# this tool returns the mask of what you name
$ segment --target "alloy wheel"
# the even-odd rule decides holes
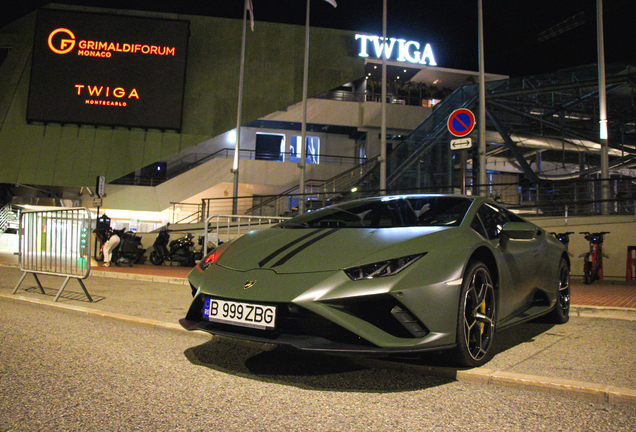
[[[470,282],[466,290],[464,301],[464,331],[465,345],[469,353],[473,360],[479,362],[487,355],[489,349],[494,335],[495,299],[494,289],[491,277],[488,269],[484,266],[480,266],[475,269],[470,278]]]

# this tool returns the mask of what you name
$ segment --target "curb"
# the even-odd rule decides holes
[[[52,302],[26,297],[19,295],[12,295],[0,294],[0,298],[16,301],[22,301],[62,309],[109,318],[145,325],[153,327],[180,331],[191,334],[193,333],[184,329],[179,325],[174,323],[169,323],[156,320],[109,312],[85,307]]]
[[[137,274],[133,274],[121,272],[109,272],[101,270],[92,270],[91,268],[90,276],[107,278],[122,279],[144,281],[151,282],[166,283],[180,285],[189,285],[187,278],[173,277],[149,275]],[[0,267],[13,268],[19,268],[19,264],[0,262]]]
[[[575,398],[597,403],[606,403],[619,406],[636,407],[636,390],[608,385],[572,380],[532,375],[489,369],[484,367],[475,369],[463,370],[453,368],[397,363],[380,359],[360,358],[355,361],[364,366],[391,369],[421,375],[434,375],[439,377],[472,384],[491,385],[545,393]]]
[[[514,388],[523,389],[557,395],[563,395],[598,403],[608,403],[614,405],[636,407],[636,390],[581,381],[539,376],[480,368],[472,370],[457,370],[457,380],[462,382],[486,384]]]
[[[151,282],[166,283],[180,285],[189,285],[187,278],[172,277],[164,276],[160,276],[137,274],[110,272],[95,270],[96,271],[91,270],[91,276],[98,277],[133,280]]]
[[[571,305],[570,310],[570,316],[593,318],[616,319],[624,320],[636,321],[636,309],[632,308],[611,307],[599,306],[575,305]]]
[[[369,358],[356,358],[356,362],[365,366],[378,367],[424,375],[432,375],[467,383],[493,385],[541,392],[572,397],[598,403],[608,403],[614,405],[636,407],[636,390],[632,389],[580,381],[523,374],[483,368],[460,370],[452,368],[407,364]],[[177,324],[150,319],[137,317],[83,307],[49,302],[17,295],[10,295],[0,294],[0,297],[14,301],[22,301],[64,309],[163,329],[174,330],[190,334],[199,334],[207,339],[211,336],[206,333],[200,333],[187,331]]]

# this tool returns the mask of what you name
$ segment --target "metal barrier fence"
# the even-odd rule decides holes
[[[214,230],[218,237],[218,241],[228,242],[239,237],[245,233],[252,231],[264,229],[268,228],[277,223],[290,219],[289,217],[248,216],[242,215],[214,215],[207,218],[204,227],[204,243],[203,256],[205,257],[208,252],[207,246],[210,229],[214,220],[217,221]],[[225,240],[220,239],[223,234]]]
[[[77,279],[89,301],[93,301],[82,280],[88,277],[90,273],[91,227],[91,216],[88,208],[73,208],[69,209],[42,211],[25,211],[20,215],[19,236],[19,260],[20,268],[24,273],[13,291],[14,295],[29,272],[33,275],[41,292],[45,293],[37,275],[40,274],[65,277],[65,281],[57,293],[54,301],[57,301],[71,278]]]

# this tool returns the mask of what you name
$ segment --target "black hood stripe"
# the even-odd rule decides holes
[[[293,241],[278,249],[259,262],[258,265],[262,268],[266,264],[273,259],[278,255],[302,241],[323,231],[322,229],[318,229],[318,230],[310,232],[310,233],[303,236]]]
[[[274,264],[271,268],[273,268],[282,265],[297,254],[306,248],[332,234],[340,230],[339,228],[335,228],[328,231],[314,238],[295,249],[290,252]]]

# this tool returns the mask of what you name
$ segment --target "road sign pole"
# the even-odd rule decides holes
[[[93,257],[96,261],[97,259],[97,239],[95,239],[94,246],[94,252]],[[100,206],[97,206],[97,208],[96,223],[95,228],[97,228],[97,224],[99,220],[99,218]]]
[[[461,108],[452,112],[447,121],[447,127],[450,133],[459,139],[450,140],[450,150],[460,150],[461,158],[461,192],[464,196],[466,193],[466,184],[467,158],[466,151],[472,147],[472,139],[468,137],[474,128],[476,123],[474,114],[469,109]]]
[[[467,169],[466,164],[466,158],[467,160],[466,154],[467,150],[463,149],[462,151],[461,149],[461,194],[464,195],[466,194],[466,173]]]

